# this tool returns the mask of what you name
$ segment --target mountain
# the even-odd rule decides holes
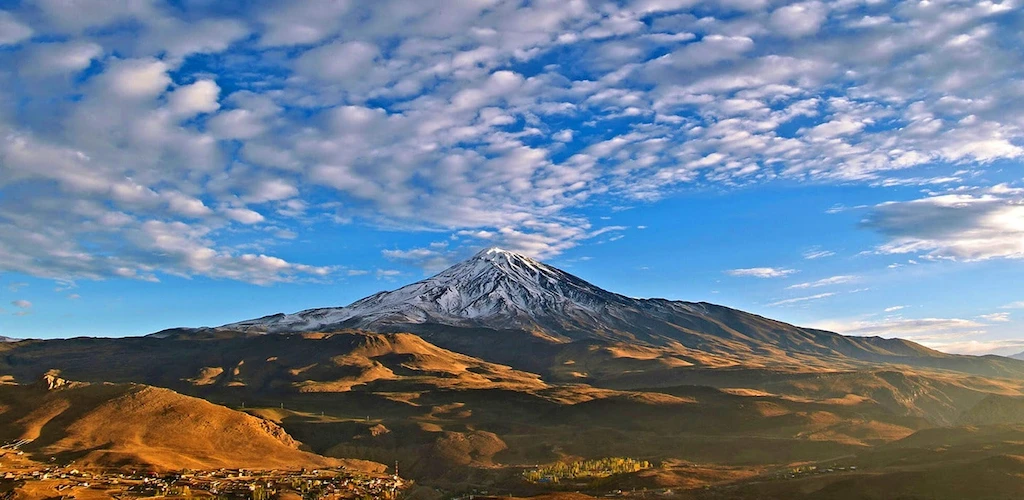
[[[627,365],[658,365],[666,369],[684,366],[793,366],[832,368],[868,363],[897,363],[999,376],[1024,376],[1024,364],[1002,358],[957,356],[935,351],[907,340],[849,336],[796,326],[711,303],[632,298],[607,291],[569,273],[514,252],[491,247],[427,279],[390,291],[380,292],[343,307],[316,308],[292,314],[277,314],[225,325],[218,329],[256,333],[287,333],[357,329],[380,332],[413,332],[444,348],[522,369],[565,378],[593,378],[597,376],[618,376],[631,371]],[[590,369],[578,370],[584,360]]]
[[[552,339],[560,341],[576,340],[588,334],[599,335],[610,330],[623,315],[634,311],[642,302],[603,290],[572,275],[519,254],[491,247],[432,277],[389,292],[381,292],[355,302],[347,307],[314,309],[292,314],[279,314],[224,326],[233,329],[264,329],[269,332],[320,330],[339,327],[374,329],[397,324],[421,324],[430,323],[461,327],[482,327],[502,329],[540,329],[552,334]]]
[[[1010,358],[1015,359],[1024,360],[1024,352],[1009,356]]]

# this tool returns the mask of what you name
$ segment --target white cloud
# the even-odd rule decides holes
[[[29,38],[34,32],[32,28],[20,22],[9,12],[0,10],[0,46],[16,44]]]
[[[239,254],[212,248],[206,238],[209,232],[183,223],[167,223],[147,220],[133,237],[137,245],[174,262],[175,266],[166,271],[187,276],[197,274],[241,280],[259,284],[265,284],[296,279],[298,275],[309,275],[323,278],[335,270],[326,266],[313,266],[291,263],[277,257],[260,254]],[[122,268],[125,275],[144,278],[136,268]]]
[[[984,333],[985,324],[971,320],[955,318],[928,318],[910,319],[898,318],[882,321],[846,320],[833,321],[829,320],[817,322],[809,326],[849,335],[895,337],[918,341],[926,345],[932,346],[939,342],[943,342],[952,336],[956,338]]]
[[[21,309],[28,309],[32,307],[32,303],[26,300],[21,299],[17,300],[11,301],[11,305]]]
[[[205,205],[203,201],[178,192],[166,192],[163,197],[167,200],[169,210],[175,213],[188,217],[202,217],[214,213],[211,209]]]
[[[553,139],[560,142],[571,142],[573,138],[574,132],[571,130],[568,129],[559,131],[552,135]]]
[[[1005,305],[1000,308],[1004,309],[1024,309],[1024,301],[1016,301],[1018,302],[1013,302]]]
[[[835,252],[827,250],[817,249],[813,249],[807,251],[802,254],[805,259],[812,260],[834,256]]]
[[[267,179],[254,184],[250,192],[246,197],[247,201],[255,203],[259,203],[284,200],[297,196],[299,193],[298,189],[291,183],[282,179]]]
[[[26,64],[19,70],[21,74],[31,76],[41,76],[75,74],[87,68],[98,58],[103,54],[103,48],[98,43],[81,41],[63,43],[57,42],[32,45],[25,53]]]
[[[241,21],[230,19],[204,19],[196,21],[185,21],[164,17],[152,21],[150,30],[140,41],[140,48],[165,52],[165,59],[175,65],[180,64],[189,55],[199,53],[216,53],[224,51],[233,43],[249,35],[249,28]]]
[[[989,325],[978,321],[958,318],[893,318],[884,320],[872,321],[860,319],[821,321],[808,326],[849,335],[870,336],[880,336],[888,338],[904,338],[943,352],[978,355],[992,353],[1013,354],[1024,349],[1024,339],[985,338]]]
[[[946,258],[962,260],[983,260],[995,258],[1024,259],[1024,206],[1020,197],[1007,197],[990,194],[944,194],[903,202],[890,202],[875,206],[862,224],[880,233],[890,240],[876,249],[882,254],[921,254],[933,258]]]
[[[839,275],[810,282],[806,282],[792,285],[787,287],[787,289],[801,289],[814,288],[849,283],[856,280],[858,276],[846,275]]]
[[[606,226],[590,232],[588,237],[592,238],[611,232],[617,232],[626,230],[629,228],[626,226]]]
[[[265,219],[263,215],[253,210],[245,208],[228,208],[223,210],[228,217],[238,222],[245,224],[253,224],[265,221]]]
[[[754,48],[754,42],[750,37],[739,36],[708,35],[699,41],[686,45],[666,58],[664,62],[678,68],[697,68],[737,59]]]
[[[131,19],[152,19],[156,17],[156,7],[155,2],[147,0],[128,2],[121,2],[113,4],[107,0],[77,0],[72,3],[62,0],[39,0],[33,3],[43,14],[46,20],[57,33],[77,33],[86,29],[104,26],[117,21],[123,21]]]
[[[727,187],[773,181],[848,182],[883,186],[931,184],[957,175],[902,175],[906,168],[963,165],[982,173],[992,162],[1022,158],[1022,53],[1010,42],[1020,33],[1020,22],[991,5],[874,5],[863,13],[844,3],[770,4],[761,0],[732,0],[702,4],[686,0],[653,0],[616,4],[552,0],[529,2],[338,2],[331,0],[264,3],[236,10],[196,1],[169,8],[157,1],[42,0],[0,12],[0,156],[6,172],[0,182],[0,268],[42,276],[104,277],[123,267],[148,280],[165,271],[188,275],[203,273],[187,259],[151,257],[141,245],[121,246],[150,221],[181,222],[201,235],[202,247],[260,274],[273,260],[243,259],[227,246],[227,233],[244,238],[248,231],[317,220],[462,234],[460,244],[496,243],[540,257],[558,255],[600,230],[579,213],[606,202],[621,208],[672,195],[681,184],[700,183]],[[932,225],[927,235],[885,215],[900,207],[874,207],[875,226],[890,242],[880,250],[969,259],[1015,256],[1014,204],[1019,192],[980,193],[1004,202],[974,203],[992,208],[956,237]]]
[[[319,47],[306,52],[299,58],[296,64],[297,71],[301,74],[315,78],[335,82],[353,82],[362,81],[367,75],[380,53],[379,49],[371,43],[353,41],[351,42],[336,42]]]
[[[929,347],[945,352],[957,354],[975,355],[996,354],[1011,355],[1019,353],[1024,347],[1024,339],[995,339],[993,340],[975,340],[953,341],[938,343],[930,343]]]
[[[1010,322],[1010,313],[1006,312],[1001,312],[999,313],[994,313],[979,315],[978,318],[989,322]]]
[[[883,310],[883,312],[889,313],[894,312],[905,309],[908,306],[899,305],[901,306],[894,306],[888,307]]]
[[[838,120],[822,123],[807,131],[807,136],[814,140],[830,140],[839,137],[858,133],[863,130],[866,124],[848,119],[842,118]]]
[[[220,88],[213,80],[200,80],[188,85],[180,87],[169,94],[168,98],[170,111],[183,118],[188,118],[200,113],[209,113],[219,109],[218,97]]]
[[[228,111],[218,114],[209,121],[209,126],[215,135],[222,139],[251,139],[261,134],[265,131],[265,127],[260,116],[250,110],[244,109],[233,109]]]
[[[130,60],[115,61],[102,76],[103,88],[122,98],[153,98],[165,91],[172,81],[167,72],[169,68],[167,64],[155,59],[136,59]]]
[[[414,248],[407,250],[384,250],[380,253],[388,260],[405,262],[429,272],[437,272],[451,266],[457,259],[456,254],[449,250],[446,242],[437,242],[428,247]]]
[[[793,38],[799,38],[817,33],[827,16],[827,8],[822,2],[813,1],[786,5],[775,10],[771,15],[771,24],[774,29],[785,36]]]
[[[290,45],[315,43],[324,39],[341,29],[340,18],[351,10],[351,3],[332,0],[315,0],[303,2],[285,2],[272,4],[273,8],[261,12],[258,17],[266,28],[262,34],[260,42],[265,45]]]
[[[769,306],[775,306],[788,305],[823,299],[834,296],[837,294],[829,291],[828,293],[822,293],[813,295],[780,300],[767,304]]]
[[[726,274],[737,277],[752,277],[765,279],[770,278],[778,278],[785,277],[797,272],[796,270],[784,268],[764,267],[757,267],[755,268],[746,268],[734,269],[725,271]]]

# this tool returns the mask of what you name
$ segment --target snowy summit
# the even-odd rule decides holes
[[[602,310],[610,305],[634,306],[636,300],[606,291],[570,274],[518,253],[494,247],[482,250],[470,258],[426,279],[395,290],[377,293],[344,307],[312,309],[293,314],[281,314],[225,325],[225,328],[277,331],[308,331],[339,327],[378,327],[384,324],[411,324],[434,323],[456,326],[485,326],[491,328],[532,328],[551,321],[556,317],[598,320]]]
[[[226,329],[268,333],[327,332],[350,328],[381,332],[406,331],[424,335],[448,348],[470,349],[494,355],[495,349],[516,351],[496,355],[529,356],[539,348],[537,343],[560,344],[582,341],[581,345],[610,344],[656,346],[733,355],[737,352],[766,353],[789,351],[820,356],[876,358],[880,355],[913,356],[931,353],[921,346],[901,340],[872,337],[848,337],[825,331],[797,327],[726,307],[705,303],[633,298],[606,291],[575,276],[518,253],[490,247],[430,278],[390,291],[377,293],[344,307],[311,309],[293,314],[278,314],[222,326]]]

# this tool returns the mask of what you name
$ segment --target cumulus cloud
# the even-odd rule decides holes
[[[98,43],[83,41],[74,41],[70,42],[56,42],[35,44],[25,51],[24,60],[31,63],[19,68],[20,75],[32,77],[75,74],[89,67],[103,52],[103,48]]]
[[[243,224],[254,224],[265,221],[265,219],[263,215],[253,210],[245,208],[228,208],[223,211],[228,217]]]
[[[786,5],[778,8],[771,14],[770,23],[775,30],[785,36],[795,38],[803,37],[817,33],[826,18],[828,8],[821,2],[813,1]]]
[[[155,59],[133,59],[131,60],[114,61],[109,69],[100,77],[103,82],[104,89],[122,98],[152,98],[158,96],[173,82],[167,72],[170,68],[165,62]]]
[[[31,27],[18,21],[10,12],[4,11],[0,11],[0,46],[16,44],[30,37],[34,31]]]
[[[267,179],[262,181],[255,183],[246,197],[247,201],[258,203],[285,200],[297,196],[299,193],[298,189],[291,183],[282,179]]]
[[[220,88],[214,81],[205,79],[178,88],[169,94],[168,99],[170,111],[183,118],[188,118],[200,113],[209,113],[219,109],[218,96]]]
[[[754,42],[751,38],[744,36],[727,36],[715,34],[705,36],[699,41],[685,45],[681,48],[663,60],[664,62],[679,68],[697,68],[740,58],[746,52],[751,51],[754,47]]]
[[[796,270],[784,268],[764,267],[756,267],[754,268],[743,268],[728,270],[724,272],[730,276],[741,277],[752,277],[765,279],[770,278],[780,278],[785,277],[797,272]]]
[[[356,41],[349,42],[337,42],[319,47],[306,52],[296,61],[296,68],[299,73],[310,77],[333,82],[360,82],[362,79],[352,78],[356,75],[365,76],[367,72],[374,68],[374,61],[379,55],[379,49],[372,44]]]
[[[877,249],[881,254],[915,254],[933,258],[946,258],[960,260],[983,260],[995,258],[1024,259],[1024,198],[987,193],[969,194],[944,194],[903,202],[890,202],[875,206],[862,223],[864,227],[877,231],[889,240]]]

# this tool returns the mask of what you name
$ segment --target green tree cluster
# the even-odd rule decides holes
[[[531,482],[558,482],[562,480],[572,479],[602,478],[616,474],[636,472],[653,467],[648,461],[619,457],[611,457],[602,459],[571,462],[560,462],[531,469],[524,472],[522,477]]]

